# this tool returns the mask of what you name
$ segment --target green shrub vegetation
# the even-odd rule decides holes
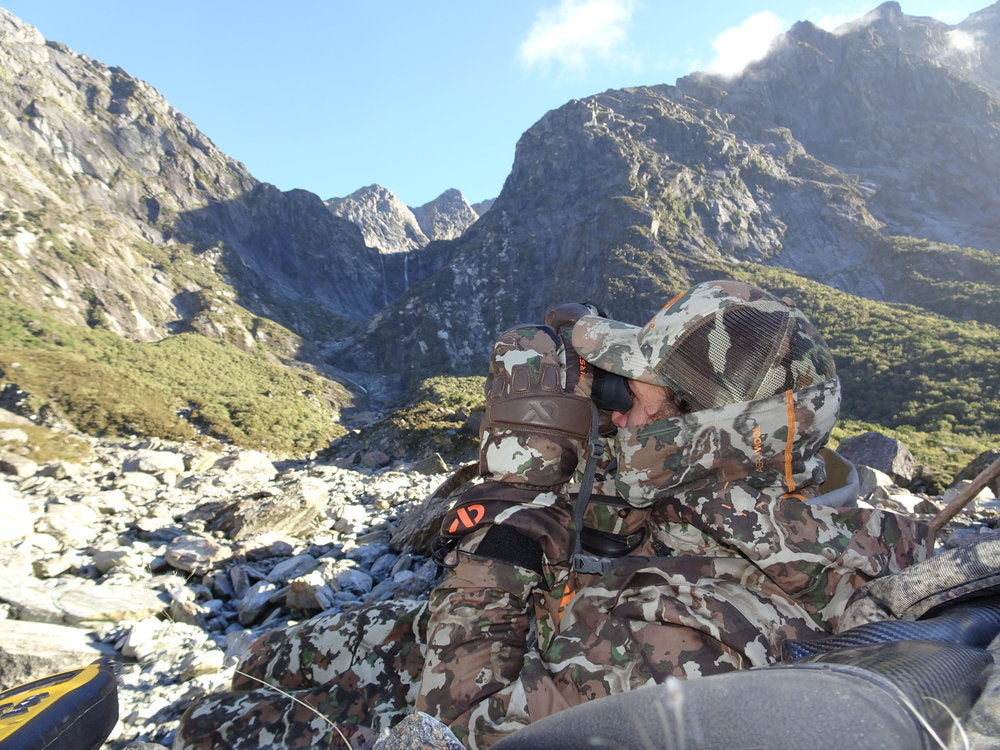
[[[893,299],[909,303],[946,316],[954,320],[975,320],[996,325],[1000,322],[1000,297],[997,293],[997,286],[1000,281],[1000,255],[983,250],[964,248],[908,237],[893,236],[886,239],[885,248],[876,262],[882,277],[888,281],[888,292]]]
[[[0,440],[0,451],[10,452],[23,455],[41,464],[50,463],[62,460],[73,463],[82,463],[92,459],[92,452],[88,443],[78,437],[53,430],[37,425],[27,425],[4,422],[0,419],[0,430],[9,429],[20,430],[28,436],[28,443]]]
[[[350,402],[348,391],[310,369],[286,367],[265,352],[245,352],[228,343],[189,332],[148,344],[132,343],[104,330],[63,325],[47,317],[4,302],[0,304],[0,383],[17,385],[28,394],[35,409],[50,409],[85,431],[100,435],[155,435],[171,439],[189,439],[200,433],[234,444],[282,453],[307,452],[324,446],[344,432],[336,421],[337,407]]]
[[[80,430],[94,435],[155,435],[174,440],[192,439],[197,433],[172,411],[163,393],[142,384],[125,372],[99,362],[89,361],[76,352],[10,349],[0,351],[0,371],[5,382],[14,383],[30,395],[30,403],[37,411],[52,410],[57,416],[67,419]]]
[[[457,377],[440,376],[429,378],[421,382],[415,390],[415,401],[427,401],[445,406],[456,407],[463,407],[470,410],[483,408],[485,400],[484,391],[485,377],[481,376]]]
[[[396,411],[383,423],[388,442],[396,456],[427,456],[436,452],[448,461],[467,461],[475,457],[478,449],[478,435],[467,429],[463,411],[427,401],[423,401],[416,404]]]

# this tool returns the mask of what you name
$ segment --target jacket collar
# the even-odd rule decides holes
[[[833,379],[806,388],[780,393],[766,399],[737,403],[662,420],[635,428],[620,428],[612,440],[611,449],[618,463],[615,481],[618,494],[634,506],[644,507],[661,497],[682,495],[693,484],[703,492],[707,483],[718,485],[720,492],[733,481],[741,481],[765,495],[778,496],[817,485],[824,480],[823,462],[816,454],[827,441],[839,413],[840,397],[839,379]]]

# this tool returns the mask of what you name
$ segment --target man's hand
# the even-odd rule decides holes
[[[577,395],[590,398],[593,382],[593,366],[579,356],[572,344],[572,330],[574,325],[581,317],[598,314],[598,310],[594,306],[575,303],[565,303],[548,309],[544,323],[556,331],[563,343],[566,366],[566,389],[571,390]]]
[[[588,387],[579,377],[579,358],[574,356],[570,365],[575,373],[570,377],[563,338],[552,327],[535,325],[516,328],[501,335],[494,346],[486,386],[486,412],[483,424],[480,458],[480,472],[485,478],[503,482],[547,488],[563,484],[569,480],[590,434],[592,411]]]

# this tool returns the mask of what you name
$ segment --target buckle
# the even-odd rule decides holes
[[[573,556],[571,563],[571,569],[575,572],[591,575],[604,575],[610,572],[614,567],[614,561],[610,559],[598,557],[581,553]]]

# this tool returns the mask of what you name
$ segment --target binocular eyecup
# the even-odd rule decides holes
[[[620,375],[604,370],[595,367],[591,395],[592,400],[599,410],[627,412],[632,408],[633,399],[627,385],[626,378]]]

